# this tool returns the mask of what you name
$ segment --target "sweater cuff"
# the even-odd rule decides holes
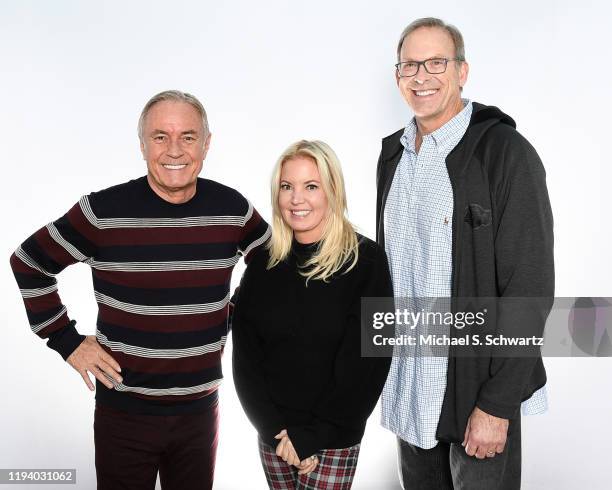
[[[320,448],[316,436],[310,427],[288,427],[287,432],[300,461],[301,461],[317,453]]]
[[[306,426],[295,426],[287,428],[287,433],[300,460],[300,462],[324,449],[330,449],[326,447],[333,439],[335,430],[331,424],[320,423]]]
[[[85,340],[86,336],[79,334],[75,327],[76,321],[72,320],[62,329],[50,335],[47,344],[47,346],[59,353],[65,361],[80,344]]]
[[[477,401],[476,406],[480,409],[486,413],[495,417],[506,419],[510,420],[516,417],[520,407],[520,403],[518,407],[514,406],[501,404],[492,402],[481,398]]]
[[[271,447],[275,450],[277,446],[280,442],[280,439],[276,439],[275,436],[281,432],[285,427],[268,427],[258,431],[260,437],[263,442]]]

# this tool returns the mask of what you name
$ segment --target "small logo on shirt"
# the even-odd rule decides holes
[[[448,225],[449,221],[448,217],[445,217],[444,220],[444,224],[447,225]]]

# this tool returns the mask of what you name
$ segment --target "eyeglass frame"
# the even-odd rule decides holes
[[[434,57],[421,61],[409,61],[399,62],[395,64],[396,71],[398,75],[398,77],[402,78],[413,77],[417,75],[419,71],[422,65],[424,69],[428,74],[434,75],[441,74],[446,72],[449,61],[462,61],[460,62],[466,61],[460,58],[450,58],[438,57]],[[425,64],[427,62],[433,60],[444,60],[444,70],[440,72],[434,73],[430,72]],[[417,68],[416,72],[412,75],[401,75],[400,66],[406,63],[417,63]]]

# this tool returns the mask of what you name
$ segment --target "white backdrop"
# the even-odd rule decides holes
[[[3,184],[0,196],[4,227],[0,247],[5,259],[0,270],[2,298],[1,357],[0,468],[77,468],[79,488],[95,488],[93,440],[93,396],[76,373],[30,332],[20,296],[8,265],[9,255],[32,231],[63,214],[82,195],[144,174],[135,126],[142,106],[153,93],[174,87],[197,95],[207,107],[213,138],[202,175],[238,188],[269,219],[268,178],[275,159],[288,144],[300,138],[324,139],[336,150],[343,164],[348,190],[350,217],[366,235],[373,237],[375,196],[374,172],[382,137],[405,125],[411,114],[396,89],[393,74],[396,41],[403,27],[415,18],[434,14],[462,29],[471,70],[464,96],[498,106],[515,118],[520,131],[533,143],[545,164],[555,219],[557,296],[612,296],[610,256],[611,171],[608,128],[612,106],[609,23],[612,8],[604,2],[572,1],[456,2],[440,0],[433,6],[419,2],[397,1],[221,2],[84,2],[57,0],[50,2],[3,2],[0,8],[0,50],[2,101],[0,124]],[[550,410],[546,415],[524,419],[524,489],[609,489],[609,452],[612,406],[610,359],[547,359]],[[257,455],[255,435],[237,401],[231,378],[231,342],[225,357],[225,382],[221,390],[222,421],[215,489],[265,489]],[[378,409],[368,423],[354,489],[397,489],[394,437],[378,426]],[[94,333],[96,311],[88,267],[77,264],[59,276],[61,293],[81,333]]]

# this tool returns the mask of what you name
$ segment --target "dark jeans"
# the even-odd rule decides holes
[[[511,426],[504,451],[492,458],[486,458],[482,460],[467,455],[461,444],[452,444],[439,442],[437,446],[428,450],[414,446],[398,438],[398,452],[401,484],[404,490],[513,490],[520,489],[521,481],[521,441],[520,418],[510,421]]]
[[[94,423],[95,459],[98,490],[154,490],[158,471],[160,476],[161,485],[164,490],[207,490],[212,488],[218,436],[218,405],[216,404],[204,413],[170,416],[146,415],[135,415],[98,405],[95,410]]]

